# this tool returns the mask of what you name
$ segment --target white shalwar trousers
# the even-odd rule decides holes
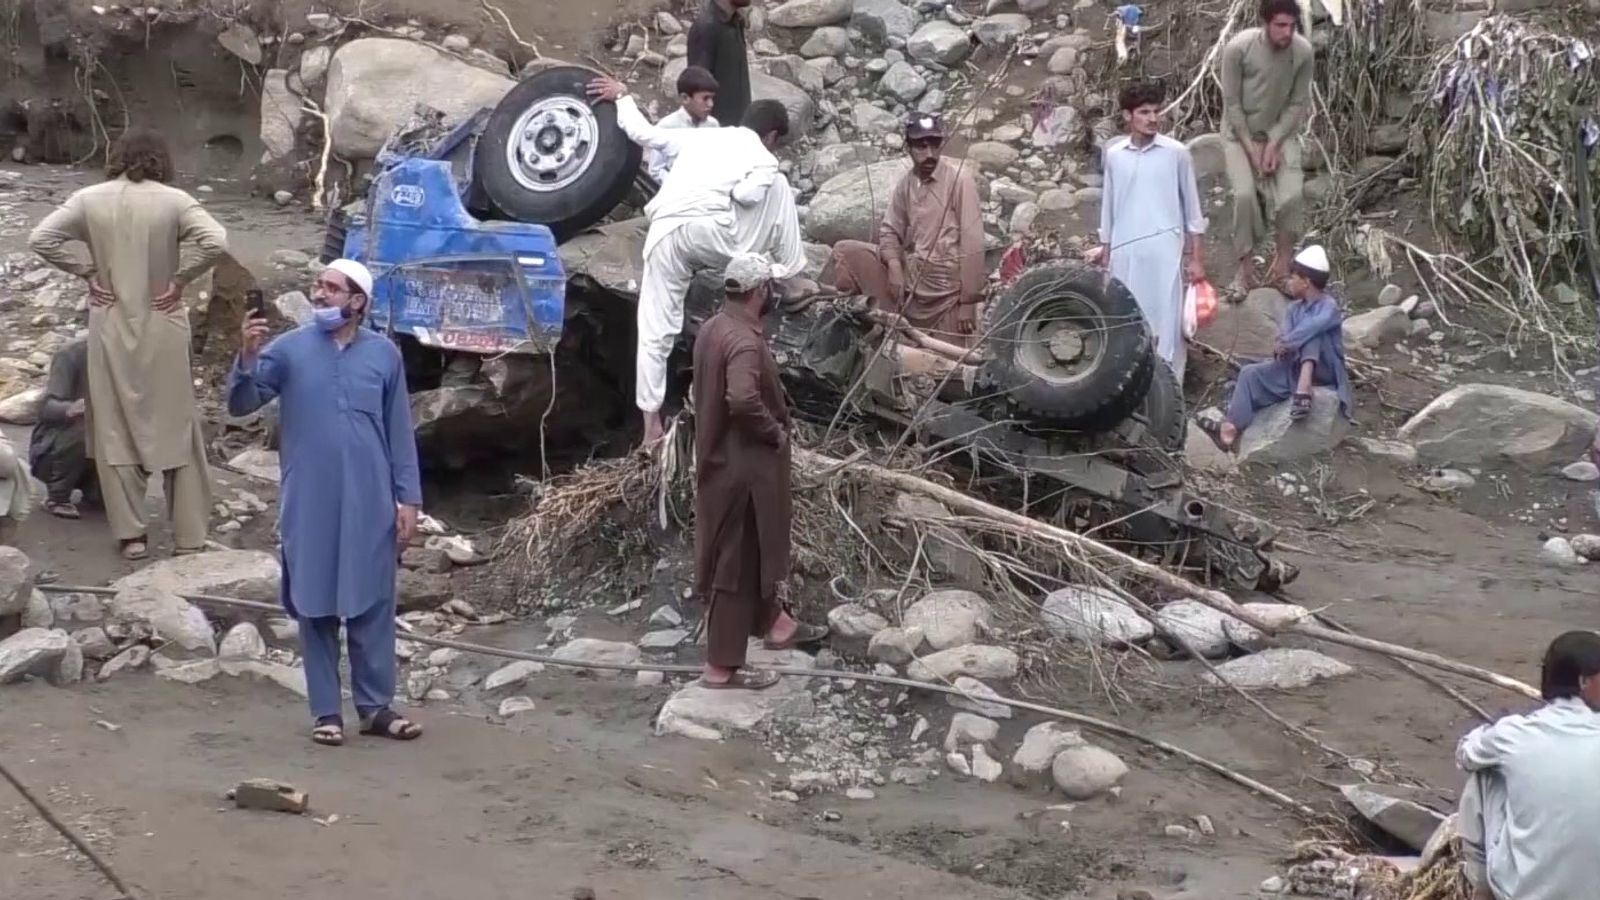
[[[636,405],[645,412],[659,412],[665,400],[668,358],[683,327],[685,297],[696,272],[705,269],[722,270],[735,254],[750,252],[766,253],[773,261],[773,278],[786,279],[803,272],[806,264],[793,192],[786,178],[779,176],[769,187],[761,202],[752,206],[735,205],[732,228],[709,216],[685,222],[655,244],[645,258],[637,314]]]

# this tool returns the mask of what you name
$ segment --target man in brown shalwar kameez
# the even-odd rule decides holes
[[[973,174],[960,162],[941,158],[946,134],[940,116],[915,114],[906,125],[905,142],[912,161],[911,171],[894,187],[884,219],[879,226],[877,245],[848,239],[835,245],[830,260],[835,287],[844,293],[867,295],[878,308],[900,313],[914,325],[948,342],[967,347],[972,342],[987,281],[984,238],[979,196]]]
[[[204,549],[210,514],[210,482],[190,363],[190,327],[181,299],[184,288],[207,270],[227,251],[225,230],[193,197],[166,184],[173,173],[170,154],[161,136],[146,129],[130,129],[111,150],[107,181],[78,191],[39,224],[30,237],[30,247],[49,264],[86,280],[90,291],[87,422],[89,455],[94,459],[111,528],[127,559],[143,559],[149,551],[144,499],[149,475],[161,473],[177,553],[194,553]],[[193,244],[197,251],[186,261],[179,258],[181,243]],[[87,255],[68,245],[85,244]]]
[[[724,272],[726,299],[723,308],[700,328],[694,346],[693,398],[695,414],[696,485],[695,532],[696,590],[708,604],[703,684],[708,687],[760,689],[776,684],[776,674],[744,669],[749,638],[762,637],[767,649],[783,649],[823,639],[828,629],[796,622],[783,608],[789,571],[792,504],[790,481],[789,414],[776,362],[765,342],[761,317],[770,312],[776,300],[770,285],[772,262],[762,254],[740,254],[731,260]]]

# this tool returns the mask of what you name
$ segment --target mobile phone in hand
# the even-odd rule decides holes
[[[264,292],[259,289],[247,289],[244,294],[248,316],[252,318],[261,318],[265,316],[265,305]]]

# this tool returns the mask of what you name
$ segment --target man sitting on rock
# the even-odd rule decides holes
[[[751,104],[741,126],[710,129],[672,129],[650,124],[620,81],[602,76],[590,84],[589,93],[596,102],[614,101],[619,125],[633,141],[648,149],[670,153],[675,160],[657,195],[645,206],[649,225],[644,248],[644,266],[637,313],[636,403],[643,413],[645,444],[653,444],[665,434],[660,411],[665,401],[668,358],[682,328],[685,297],[697,269],[721,269],[736,255],[759,252],[771,257],[773,279],[795,279],[806,266],[794,194],[772,151],[789,132],[788,113],[781,103],[764,99]]]
[[[1310,245],[1294,257],[1286,284],[1291,298],[1276,343],[1275,359],[1242,366],[1222,422],[1201,421],[1201,427],[1223,451],[1234,451],[1240,435],[1260,411],[1289,399],[1292,403],[1290,418],[1299,421],[1310,415],[1313,403],[1312,386],[1330,386],[1339,398],[1341,416],[1351,417],[1353,400],[1346,366],[1342,330],[1343,317],[1337,301],[1325,291],[1331,271],[1326,251],[1319,245]]]
[[[1464,871],[1474,890],[1473,900],[1557,900],[1593,896],[1600,879],[1600,766],[1600,634],[1590,631],[1572,631],[1559,636],[1548,648],[1542,666],[1541,693],[1547,705],[1527,715],[1510,715],[1471,731],[1457,746],[1457,762],[1468,775],[1457,820]]]
[[[906,123],[905,142],[912,161],[912,168],[893,189],[875,244],[850,240],[840,241],[833,249],[830,261],[835,287],[846,293],[867,295],[880,308],[904,315],[911,324],[947,342],[967,347],[972,342],[987,282],[983,226],[978,192],[972,172],[961,162],[941,158],[947,134],[941,116],[916,114]]]
[[[73,500],[74,490],[81,490],[86,501],[92,501],[98,494],[96,473],[87,453],[86,408],[88,348],[87,338],[78,338],[65,345],[53,355],[37,424],[30,438],[29,463],[35,475],[47,488],[46,511],[60,518],[78,519],[81,515]]]

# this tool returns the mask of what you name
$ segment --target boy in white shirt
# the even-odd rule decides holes
[[[689,66],[679,75],[676,85],[681,105],[679,109],[665,117],[656,126],[660,128],[717,128],[720,124],[711,114],[718,90],[718,84],[714,76],[706,69],[696,66]],[[673,148],[651,149],[646,152],[646,165],[648,173],[658,184],[664,180],[677,154]]]

